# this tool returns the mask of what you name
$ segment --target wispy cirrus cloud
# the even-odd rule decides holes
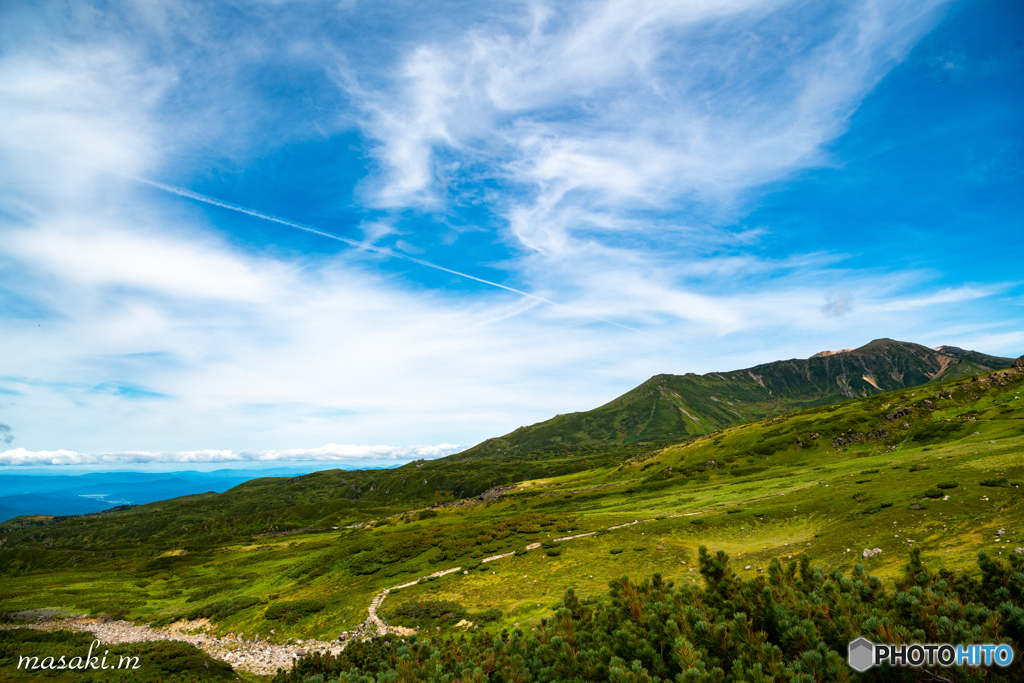
[[[429,7],[318,3],[263,3],[246,8],[186,2],[113,4],[100,13],[88,4],[25,6],[10,15],[0,67],[0,321],[0,418],[16,432],[24,461],[101,462],[95,458],[351,459],[428,457],[563,412],[593,408],[656,373],[727,369],[891,336],[935,344],[978,340],[1009,345],[1018,337],[991,326],[981,304],[1020,293],[1013,283],[950,284],[928,263],[871,260],[855,245],[833,243],[827,224],[811,239],[787,241],[787,225],[743,221],[757,199],[811,168],[843,169],[833,147],[868,94],[941,17],[943,2],[796,4],[772,0],[631,3],[610,1]],[[270,215],[345,237],[345,244],[268,221]],[[128,179],[129,175],[188,190],[174,195]],[[479,287],[453,271],[508,288]]]
[[[366,112],[365,131],[379,142],[375,152],[383,165],[375,200],[386,206],[443,203],[466,173],[508,184],[500,206],[516,239],[529,249],[553,255],[567,248],[574,234],[663,229],[634,220],[638,209],[668,209],[683,204],[706,215],[734,210],[746,191],[807,167],[829,163],[825,146],[843,131],[862,98],[935,22],[941,2],[890,4],[867,2],[818,8],[817,23],[796,25],[806,6],[774,1],[749,0],[733,2],[602,2],[552,7],[537,5],[494,27],[476,26],[456,40],[421,43],[403,58],[397,76],[373,88],[348,78],[348,91]]]
[[[404,462],[421,459],[434,459],[457,452],[465,447],[451,444],[408,446],[372,446],[327,444],[318,448],[302,449],[273,450],[253,453],[247,452],[236,453],[230,450],[211,450],[168,452],[81,453],[67,450],[43,451],[30,451],[22,448],[0,451],[0,466],[83,465],[132,465],[222,463],[312,462],[325,464],[334,463],[362,463]]]

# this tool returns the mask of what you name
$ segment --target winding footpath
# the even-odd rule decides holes
[[[345,648],[346,642],[329,642],[314,640],[299,640],[279,644],[260,639],[260,634],[247,640],[242,633],[218,637],[207,632],[210,625],[206,619],[190,622],[178,622],[165,628],[153,628],[147,624],[139,625],[126,621],[113,621],[82,617],[46,618],[34,623],[14,625],[0,625],[0,630],[27,628],[43,630],[66,630],[90,632],[104,645],[140,642],[175,640],[190,643],[214,658],[227,662],[235,669],[261,675],[274,675],[279,668],[288,670],[293,664],[294,659],[316,651],[338,655]],[[421,581],[444,576],[464,569],[459,566],[435,572],[418,580],[387,588],[375,595],[368,608],[368,617],[364,625],[381,636],[390,633],[404,635],[408,630],[388,625],[377,612],[390,592],[413,586]],[[597,530],[554,539],[553,542],[564,542],[595,535]],[[489,563],[512,556],[514,551],[484,558],[481,563]],[[609,531],[653,520],[636,520],[629,523],[608,527]],[[527,551],[541,547],[541,542],[525,546]]]
[[[367,625],[376,630],[378,636],[390,633],[403,634],[394,627],[389,627],[377,611],[390,592],[413,586],[427,579],[439,577],[462,570],[461,566],[436,572],[417,580],[385,589],[375,596],[368,607],[368,614]],[[598,534],[597,530],[564,537],[552,539],[553,542],[564,542]],[[654,519],[645,519],[607,527],[608,531],[629,527],[644,522],[654,521]],[[488,563],[514,555],[514,551],[481,559],[481,563]],[[542,547],[542,543],[534,543],[526,546],[524,550],[529,551]]]

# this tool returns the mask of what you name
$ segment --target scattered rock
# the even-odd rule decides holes
[[[239,641],[233,632],[220,639],[201,633],[195,634],[187,632],[210,626],[205,620],[189,622],[177,622],[163,629],[154,629],[147,625],[137,625],[130,622],[72,616],[47,618],[31,626],[44,630],[68,630],[90,632],[102,643],[107,644],[174,640],[188,642],[201,649],[214,658],[229,662],[235,669],[264,676],[273,676],[277,670],[290,668],[295,656],[303,656],[307,651],[318,650],[337,655],[345,648],[343,644],[314,641],[308,641],[307,649],[299,649],[291,645],[274,645],[255,637],[253,641]],[[0,625],[0,629],[11,628],[15,626]]]
[[[912,410],[908,407],[904,406],[899,406],[891,412],[885,416],[886,422],[892,422],[899,418],[910,414]]]
[[[872,549],[864,549],[862,554],[862,558],[867,559],[882,553],[882,550],[879,548]]]
[[[1005,529],[1001,528],[997,530],[995,534],[997,536],[1001,536],[1005,535]]]

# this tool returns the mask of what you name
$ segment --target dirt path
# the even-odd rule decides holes
[[[221,638],[204,633],[208,625],[203,619],[198,622],[173,624],[167,628],[155,629],[147,625],[138,625],[125,621],[102,621],[90,618],[73,617],[48,620],[22,625],[0,625],[2,629],[27,628],[46,630],[67,630],[91,632],[103,645],[114,645],[124,643],[173,640],[187,642],[201,649],[214,658],[227,662],[235,669],[262,675],[273,675],[278,668],[289,669],[293,663],[293,659],[313,651],[340,653],[344,646],[342,643],[311,640],[299,640],[292,644],[273,644],[261,639],[258,634],[249,640],[244,639],[244,634],[229,634]]]
[[[377,611],[390,592],[415,585],[423,579],[421,579],[385,589],[374,597],[369,606],[367,624],[374,628],[379,636],[391,633],[404,634],[393,627],[389,626],[380,616]],[[599,532],[593,531],[552,539],[553,542],[564,542],[594,535]],[[608,531],[629,527],[644,522],[654,521],[654,519],[645,519],[608,527]],[[432,573],[425,578],[438,577],[462,570],[461,566]],[[485,558],[480,563],[488,563],[514,555],[514,551]],[[530,551],[541,547],[542,543],[533,543],[526,546],[525,550]]]
[[[103,645],[139,642],[173,640],[191,643],[213,657],[231,664],[233,668],[261,675],[273,675],[279,668],[288,669],[292,666],[294,658],[316,651],[337,655],[344,649],[345,643],[310,640],[284,644],[269,643],[258,634],[246,640],[243,633],[226,635],[219,638],[206,632],[209,626],[208,621],[179,622],[160,629],[124,621],[107,621],[83,617],[46,618],[34,623],[19,625],[0,625],[0,629],[29,628],[44,630],[67,630],[91,632]],[[390,592],[416,585],[419,580],[387,588],[377,594],[368,607],[367,625],[379,635],[394,633],[402,635],[407,631],[398,627],[390,627],[379,615],[377,611]],[[555,542],[564,542],[594,535],[596,531],[551,539]],[[439,577],[462,570],[461,566],[432,573],[428,577]],[[489,563],[514,555],[510,552],[484,558],[481,562]],[[610,531],[652,520],[636,520],[629,523],[608,527]],[[532,543],[525,548],[531,550],[541,547],[541,543]]]

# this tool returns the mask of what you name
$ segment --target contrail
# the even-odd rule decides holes
[[[602,322],[663,341],[667,340],[644,331],[613,321],[583,313],[571,307],[538,295],[451,269],[383,247],[326,232],[304,224],[282,218],[246,207],[234,204],[182,188],[135,176],[117,174],[137,182],[157,188],[166,192],[283,225],[384,255],[414,263],[426,267],[508,291],[552,306],[580,313],[598,322]]]

